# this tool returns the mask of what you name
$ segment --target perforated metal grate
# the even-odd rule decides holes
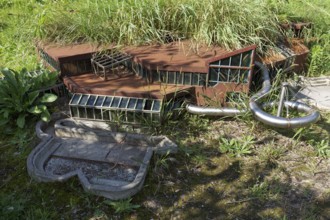
[[[148,99],[128,97],[110,96],[97,95],[85,94],[73,94],[69,104],[72,118],[83,118],[95,120],[113,121],[132,122],[138,122],[142,117],[147,118],[154,120],[159,120],[162,105],[162,101],[155,99]]]

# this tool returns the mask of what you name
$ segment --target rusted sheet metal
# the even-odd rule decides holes
[[[153,82],[150,74],[149,78],[143,79],[135,76],[133,72],[125,73],[126,70],[114,69],[114,71],[120,71],[120,77],[115,77],[109,76],[109,80],[105,82],[91,73],[93,71],[88,69],[90,61],[95,53],[101,50],[111,50],[112,46],[101,46],[90,44],[84,44],[65,46],[50,44],[47,45],[39,43],[38,47],[59,66],[62,73],[64,83],[71,92],[76,92],[94,94],[127,96],[166,99],[170,99],[177,95],[179,91],[183,90],[187,93],[189,93],[201,104],[205,103],[203,94],[224,102],[228,91],[248,92],[249,84],[225,83],[219,82],[215,87],[208,87],[207,82],[205,86],[173,85],[162,84],[158,82]],[[250,46],[239,50],[229,51],[219,47],[215,47],[209,48],[202,45],[193,48],[190,41],[183,41],[162,45],[145,46],[135,47],[126,47],[121,50],[133,57],[133,61],[143,65],[143,67],[150,70],[155,70],[174,71],[182,73],[187,72],[193,72],[201,74],[208,74],[209,70],[209,63],[214,61],[232,56],[247,51],[256,49],[255,45]],[[252,70],[249,76],[249,81],[251,80]],[[253,69],[252,65],[247,69]],[[81,70],[82,66],[86,68]]]
[[[110,95],[130,97],[147,98],[153,98],[157,99],[170,98],[180,91],[190,89],[192,86],[167,85],[159,83],[154,83],[150,84],[144,80],[138,77],[134,76],[130,76],[106,81],[106,82],[101,79],[90,73],[77,76],[65,77],[63,78],[64,84],[68,87],[69,91],[76,93],[96,94],[103,95]]]
[[[277,51],[270,51],[270,55],[265,56],[263,57],[257,56],[256,59],[266,65],[268,69],[276,68],[281,69],[289,69],[293,71],[298,73],[306,70],[306,66],[309,52],[309,50],[303,43],[300,39],[289,39],[288,41],[279,45]]]
[[[200,45],[193,47],[190,41],[181,41],[179,42],[174,42],[169,44],[161,45],[153,45],[134,47],[130,47],[124,48],[124,51],[132,55],[135,62],[139,63],[149,70],[179,71],[180,72],[189,72],[208,73],[208,63],[231,56],[250,50],[253,50],[257,47],[254,45],[237,50],[231,51],[227,50],[223,48],[214,46],[210,48],[205,45]]]
[[[249,88],[247,84],[226,83],[219,83],[219,84],[213,87],[195,87],[195,95],[197,103],[197,105],[201,105],[222,106],[226,105],[226,100],[228,92],[246,93],[247,94],[249,90]]]

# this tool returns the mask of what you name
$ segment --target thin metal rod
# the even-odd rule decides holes
[[[280,98],[278,106],[277,117],[280,117],[282,113],[284,102],[284,100],[285,98],[288,85],[288,83],[282,83],[282,87],[281,91]]]

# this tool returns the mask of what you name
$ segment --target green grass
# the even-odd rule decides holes
[[[256,122],[250,114],[230,119],[217,119],[185,114],[179,116],[179,120],[167,120],[162,126],[151,124],[150,133],[167,135],[179,145],[179,152],[175,155],[169,155],[162,157],[153,157],[145,184],[142,190],[130,200],[122,201],[108,205],[105,198],[87,194],[83,190],[78,180],[72,179],[63,183],[42,183],[31,180],[26,171],[26,158],[39,141],[34,134],[34,120],[23,130],[12,130],[9,135],[0,132],[0,219],[161,219],[165,217],[181,219],[318,219],[326,219],[330,214],[330,192],[309,184],[317,181],[321,186],[328,177],[325,165],[328,159],[330,135],[330,115],[322,112],[322,120],[303,130],[274,130]],[[222,45],[231,48],[256,43],[261,50],[273,44],[280,35],[276,21],[313,21],[313,29],[306,34],[306,42],[311,48],[311,62],[307,76],[330,75],[329,60],[329,21],[330,2],[321,0],[302,0],[278,1],[273,0],[249,1],[210,0],[204,1],[182,0],[156,1],[146,0],[142,1],[68,0],[55,1],[29,0],[9,0],[0,2],[0,67],[8,67],[17,70],[25,67],[29,70],[35,69],[41,65],[37,59],[34,46],[35,41],[39,39],[62,42],[74,42],[89,41],[102,43],[135,44],[163,42],[166,35],[182,38],[190,38],[197,42]],[[241,139],[253,135],[256,139],[252,141]],[[221,154],[219,147],[228,142]],[[303,185],[293,181],[305,180]],[[272,100],[279,96],[275,91]]]
[[[90,0],[88,1],[77,1],[66,4],[61,4],[55,3],[50,7],[45,9],[46,15],[38,27],[38,33],[40,37],[51,41],[70,42],[90,41],[99,43],[138,44],[161,42],[165,42],[165,36],[171,36],[183,39],[194,39],[197,43],[218,44],[228,48],[238,48],[252,44],[256,44],[260,47],[271,45],[280,35],[276,20],[276,16],[267,5],[266,1],[251,1],[241,0],[237,1],[221,0],[209,0],[205,1],[183,0],[178,1],[170,0],[151,0],[137,1],[133,0],[121,1]]]

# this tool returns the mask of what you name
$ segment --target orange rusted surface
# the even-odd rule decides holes
[[[106,81],[92,73],[84,73],[72,74],[69,67],[77,65],[77,62],[82,62],[90,59],[94,53],[99,51],[113,48],[113,46],[102,46],[90,44],[84,44],[65,46],[50,44],[44,45],[40,44],[37,46],[59,63],[64,83],[71,92],[93,94],[132,97],[160,99],[170,99],[176,96],[186,95],[188,93],[196,100],[199,105],[213,104],[208,101],[212,100],[224,104],[227,92],[241,92],[248,93],[250,83],[243,84],[220,82],[215,87],[202,86],[172,85],[156,82],[152,82],[151,75],[144,79],[142,79],[126,69],[117,69],[107,75],[108,80]],[[183,72],[191,72],[208,74],[209,70],[209,65],[211,62],[226,58],[247,51],[253,50],[257,47],[254,45],[237,50],[231,51],[226,50],[220,47],[208,47],[205,45],[195,45],[190,41],[181,41],[163,45],[132,46],[121,49],[132,56],[134,62],[140,64],[146,69],[153,70]]]
[[[208,66],[209,62],[227,57],[249,50],[255,49],[255,45],[238,50],[233,51],[229,51],[224,49],[220,47],[209,47],[205,45],[194,45],[189,41],[180,41],[168,44],[162,45],[153,45],[133,47],[128,47],[124,48],[125,52],[133,56],[135,62],[142,64],[146,68],[154,70],[174,71],[185,72],[191,72],[208,73]]]
[[[185,41],[173,42],[173,43],[161,45],[131,46],[122,48],[122,50],[131,55],[134,61],[143,65],[146,69],[183,72],[191,72],[208,73],[208,63],[250,50],[253,50],[257,47],[254,45],[237,50],[231,51],[225,49],[217,46],[209,47],[206,45],[195,45],[190,41]],[[61,45],[53,44],[46,44],[38,43],[38,47],[43,49],[47,54],[57,61],[63,61],[67,62],[75,59],[78,57],[91,57],[96,52],[113,48],[113,45],[104,46],[106,45],[86,44]]]
[[[145,98],[160,99],[166,99],[171,98],[177,93],[183,90],[189,91],[193,88],[191,86],[169,85],[158,83],[154,83],[150,84],[144,80],[134,75],[128,75],[121,77],[114,77],[107,81],[105,81],[99,77],[91,73],[81,75],[73,76],[63,78],[64,83],[71,92],[79,93],[83,93],[105,95],[109,95],[131,97]]]
[[[248,85],[246,84],[226,83],[220,83],[213,87],[195,87],[195,94],[197,102],[198,105],[202,105],[221,106],[225,105],[226,95],[227,97],[227,92],[241,92],[248,93],[249,89]]]
[[[305,69],[308,57],[309,49],[303,43],[301,39],[293,38],[292,39],[288,39],[288,40],[284,45],[291,50],[294,54],[292,58],[293,58],[293,65],[291,68],[293,71],[298,72],[304,71]],[[286,64],[288,59],[282,54],[276,51],[271,51],[270,50],[269,55],[262,57],[258,56],[256,59],[260,61],[270,68],[275,67],[279,68],[280,67]]]
[[[37,47],[41,48],[50,56],[54,59],[58,61],[59,59],[64,58],[79,56],[86,55],[90,55],[96,52],[108,49],[109,49],[113,46],[108,46],[93,44],[86,43],[82,44],[62,45],[52,43],[46,44],[42,44],[40,41],[37,45]]]

